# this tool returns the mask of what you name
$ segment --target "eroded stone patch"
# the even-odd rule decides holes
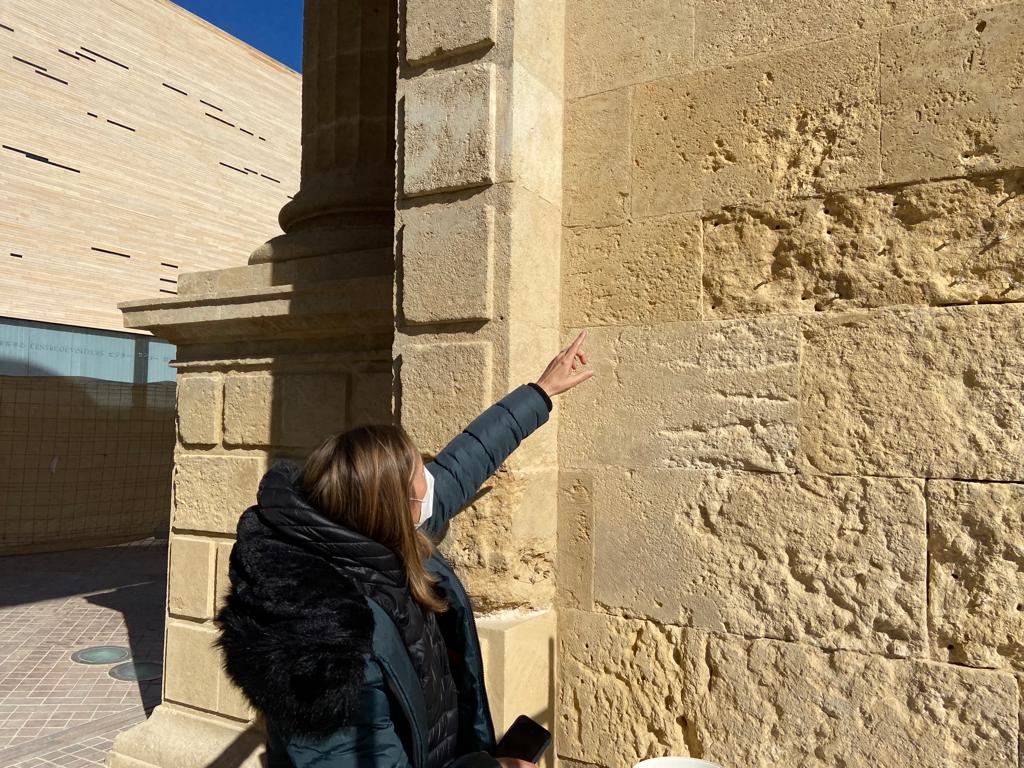
[[[930,481],[927,486],[929,519],[930,589],[929,618],[933,658],[959,664],[1024,671],[1024,485]]]

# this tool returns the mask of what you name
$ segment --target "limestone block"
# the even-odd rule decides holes
[[[649,327],[598,328],[590,330],[588,345],[594,377],[560,405],[559,448],[563,467],[575,468],[609,465],[636,467],[674,467],[704,469],[739,469],[780,472],[794,470],[797,435],[797,393],[799,329],[795,318],[773,318],[744,321],[672,323]]]
[[[491,344],[484,342],[463,343],[409,344],[401,352],[401,423],[421,451],[434,454],[456,436],[491,403],[492,354]]]
[[[177,456],[174,483],[175,506],[173,516],[173,525],[176,530],[185,530],[235,533],[238,518],[244,510],[255,502],[258,483],[266,468],[266,459],[257,457],[190,455]]]
[[[652,324],[682,320],[700,319],[702,254],[700,221],[696,216],[683,214],[651,218],[610,227],[590,228],[567,228],[564,233],[562,318],[565,323],[575,325]]]
[[[216,543],[216,559],[214,601],[214,611],[218,613],[224,604],[226,596],[230,589],[229,569],[230,565],[230,555],[234,542],[229,540]]]
[[[907,28],[897,28],[883,34],[881,95],[883,111],[882,148],[883,178],[887,183],[998,170],[1024,164],[1024,91],[1021,87],[1022,52],[1020,42],[1024,34],[1024,5],[1009,3],[987,10],[927,19]]]
[[[267,761],[264,748],[265,735],[258,726],[239,723],[165,703],[155,708],[151,716],[137,725],[117,735],[107,764],[109,768],[162,768],[167,765],[176,768],[208,768],[229,754],[233,768],[263,768]]]
[[[515,107],[511,112],[511,139],[510,154],[512,179],[556,206],[561,206],[562,192],[563,95],[536,76],[526,67],[512,63],[512,99]]]
[[[203,620],[212,618],[214,594],[214,574],[215,550],[213,541],[192,537],[172,536],[170,541],[169,566],[168,611],[172,614]]]
[[[838,765],[888,768],[960,766],[1014,768],[1017,764],[1017,695],[1012,675],[917,661],[896,660],[846,650],[828,654],[802,645],[768,640],[750,641],[723,635],[710,635],[703,650],[694,648],[689,652],[702,662],[702,674],[689,676],[684,694],[685,710],[694,725],[692,741],[700,746],[701,757],[725,766],[775,767],[783,764],[824,768]]]
[[[370,423],[392,423],[392,405],[393,375],[390,371],[357,371],[352,373],[348,421],[348,428]]]
[[[747,636],[796,640],[831,649],[843,648],[895,656],[924,656],[926,632],[926,547],[923,481],[874,478],[826,478],[758,473],[716,473],[687,470],[639,470],[610,468],[593,472],[588,484],[594,507],[594,598],[599,605],[636,617]]]
[[[567,0],[565,16],[565,59],[566,95],[571,98],[691,70],[693,63],[693,32],[694,16],[692,4],[669,0]]]
[[[538,3],[521,3],[514,6],[512,29],[514,49],[513,57],[516,65],[525,67],[555,92],[560,94],[564,93],[565,45],[565,0],[546,0]]]
[[[215,627],[172,621],[167,622],[164,679],[164,699],[217,712],[217,699],[218,679],[221,674],[221,654],[213,644],[218,635]]]
[[[275,378],[267,373],[229,375],[224,379],[224,444],[235,446],[267,446],[275,441],[275,411],[281,407],[275,400]]]
[[[418,64],[447,56],[493,45],[496,34],[496,0],[409,0],[405,4],[405,32],[406,58],[409,63]]]
[[[485,650],[484,661],[485,680],[494,725],[500,736],[520,714],[525,714],[548,728],[552,729],[555,665],[556,613],[551,610],[538,611],[511,611],[481,617],[477,623],[481,644]]]
[[[424,74],[404,84],[404,155],[403,190],[406,195],[422,194],[489,184],[495,179],[495,132],[496,128],[495,103],[495,70],[493,64],[473,64],[435,74]]]
[[[719,67],[736,58],[779,49],[796,47],[860,32],[864,28],[876,27],[882,21],[881,4],[874,0],[789,0],[736,2],[732,0],[695,0],[695,59],[699,68]]]
[[[403,287],[402,308],[405,322],[411,324],[467,320],[489,320],[492,316],[492,279],[494,255],[494,207],[475,199],[430,204],[401,210]]]
[[[594,480],[589,473],[561,469],[559,477],[558,534],[557,544],[556,575],[557,585],[556,600],[559,607],[587,610],[593,609],[594,548],[594,501],[593,494]]]
[[[1014,256],[1024,245],[1024,172],[1015,172],[872,191],[863,190],[792,203],[770,203],[724,210],[706,218],[704,225],[704,317],[729,317],[766,312],[842,311],[853,308],[899,304],[945,304],[1024,299],[1024,262]]]
[[[800,422],[802,451],[814,469],[825,473],[1011,480],[1024,480],[1024,375],[1021,341],[1024,336],[1024,305],[1009,304],[935,309],[900,309],[840,314],[805,321],[802,352]]]
[[[630,88],[623,88],[593,95],[565,104],[563,195],[564,221],[567,226],[604,226],[624,223],[628,212],[631,156],[630,141]]]
[[[819,194],[826,191],[872,185],[879,180],[877,78],[878,48],[876,39],[851,37],[786,52],[748,59],[731,66],[638,85],[634,94],[632,128],[633,143],[632,210],[634,217],[715,208],[728,204]]]
[[[222,386],[221,377],[181,374],[178,379],[177,388],[177,420],[180,443],[187,445],[215,445],[220,442],[221,430]]]
[[[281,393],[280,411],[281,415],[280,438],[275,442],[281,445],[312,449],[328,436],[346,428],[347,375],[342,371],[330,371],[323,373],[303,373],[289,372],[276,375],[278,389]]]
[[[928,482],[930,598],[929,619],[933,658],[969,666],[1002,668],[1024,673],[1024,493],[1024,485],[968,483],[936,480]]]
[[[606,766],[630,766],[647,757],[690,754],[687,733],[692,726],[680,698],[684,688],[686,651],[683,641],[683,629],[571,610],[559,611],[558,642],[559,652],[557,726],[556,738],[560,754],[575,760]]]
[[[550,605],[554,595],[554,559],[557,525],[557,470],[512,471],[503,466],[485,485],[490,488],[486,495],[462,511],[452,523],[441,548],[464,582],[477,610],[491,612],[524,607],[540,608]]]

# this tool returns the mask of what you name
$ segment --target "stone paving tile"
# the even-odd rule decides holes
[[[113,665],[80,665],[70,660],[73,651],[93,645],[121,645],[129,648],[134,660],[162,661],[163,625],[167,541],[150,539],[136,544],[60,553],[0,558],[0,766],[15,768],[101,766],[116,734],[140,720],[160,701],[161,681],[135,683],[115,680],[107,674]]]

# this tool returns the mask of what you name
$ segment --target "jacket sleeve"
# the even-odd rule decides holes
[[[436,540],[452,517],[460,511],[469,499],[529,434],[547,422],[550,401],[536,387],[524,383],[479,415],[430,462],[425,466],[434,478],[434,514],[423,526],[423,531]]]
[[[357,712],[351,725],[336,730],[324,737],[308,737],[292,736],[287,739],[284,748],[296,768],[411,768],[411,763],[391,718],[389,701],[382,670],[376,662],[367,659],[364,683],[360,690]]]

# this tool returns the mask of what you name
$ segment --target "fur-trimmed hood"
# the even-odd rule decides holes
[[[353,546],[374,543],[319,516],[296,491],[298,467],[284,464],[275,466],[261,481],[257,505],[246,510],[238,521],[237,539],[230,556],[230,592],[216,619],[226,672],[255,706],[284,732],[305,735],[321,735],[350,722],[363,680],[365,656],[371,652],[374,623],[372,613],[356,583],[317,549],[315,527],[331,527],[330,537]],[[307,546],[289,530],[288,522],[304,529],[311,542]]]

